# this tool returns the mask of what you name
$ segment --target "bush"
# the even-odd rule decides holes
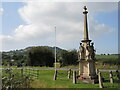
[[[30,88],[30,83],[32,80],[32,78],[28,75],[27,74],[23,76],[19,73],[17,72],[15,72],[11,69],[7,69],[3,71],[2,78],[2,88],[7,89],[16,88],[20,88],[24,86],[26,88]]]

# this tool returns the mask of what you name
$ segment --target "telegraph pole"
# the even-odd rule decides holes
[[[56,25],[55,27],[55,72],[56,70]]]
[[[57,79],[57,75],[56,62],[56,26],[55,29],[55,64],[54,62],[55,67],[55,71],[53,80],[56,80]]]

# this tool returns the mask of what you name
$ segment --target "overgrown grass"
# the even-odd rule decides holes
[[[15,69],[5,69],[3,70],[2,71],[2,88],[7,89],[5,90],[13,88],[19,88],[24,87],[25,88],[30,87],[30,83],[32,80],[32,79],[28,74],[22,75],[20,71],[21,70]]]

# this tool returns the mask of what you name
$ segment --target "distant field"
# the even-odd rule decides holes
[[[96,59],[99,59],[97,60],[102,59],[104,60],[105,59],[118,59],[119,56],[117,55],[96,55]]]
[[[120,60],[119,55],[96,55],[96,59],[97,63],[99,63],[103,65],[118,65],[119,67],[120,63]]]

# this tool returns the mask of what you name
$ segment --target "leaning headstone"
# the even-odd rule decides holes
[[[68,79],[70,79],[71,73],[71,69],[69,69],[68,74]]]
[[[99,81],[99,88],[104,88],[103,85],[101,74],[101,72],[98,73]]]
[[[112,71],[110,71],[110,83],[114,83]]]
[[[76,84],[76,71],[73,71],[73,84]]]
[[[119,81],[120,79],[120,75],[118,70],[116,70],[116,74]]]
[[[54,80],[58,79],[57,78],[57,70],[55,70],[53,81]]]

